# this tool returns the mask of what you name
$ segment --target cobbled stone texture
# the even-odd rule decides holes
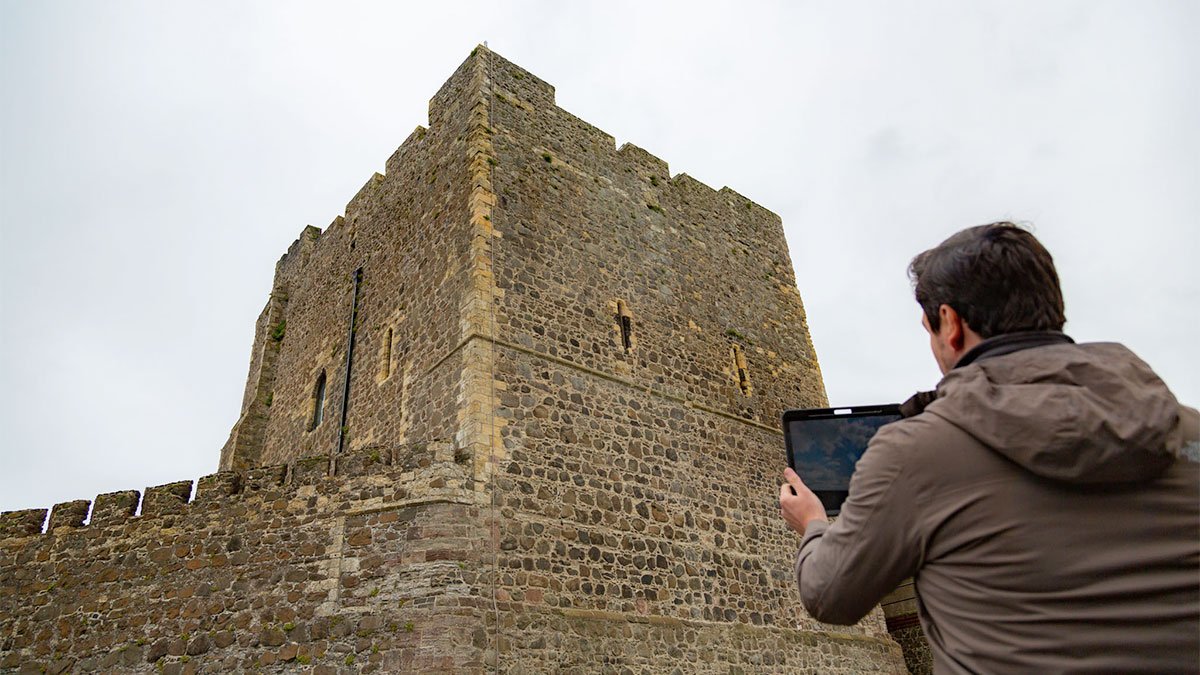
[[[89,501],[72,502],[46,509],[0,515],[0,670],[7,672],[389,672],[820,673],[905,672],[904,658],[878,610],[853,628],[822,625],[803,612],[791,573],[797,539],[779,518],[775,498],[784,452],[778,421],[783,409],[827,404],[779,217],[728,188],[713,190],[632,144],[617,148],[612,137],[555,106],[552,86],[479,46],[430,101],[429,126],[415,130],[326,230],[307,227],[277,264],[273,288],[257,324],[242,411],[220,456],[220,473],[185,482],[98,496],[88,522]]]

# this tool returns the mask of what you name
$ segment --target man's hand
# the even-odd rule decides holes
[[[805,533],[809,523],[818,520],[823,521],[827,519],[825,510],[818,497],[804,485],[799,476],[789,467],[785,470],[784,475],[785,482],[780,488],[780,506],[782,515],[792,529],[801,535]]]

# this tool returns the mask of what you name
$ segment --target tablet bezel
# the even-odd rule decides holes
[[[869,417],[892,417],[889,423],[902,419],[900,404],[878,404],[880,405],[846,406],[831,408],[795,409],[785,411],[782,416],[782,427],[785,441],[787,465],[803,477],[796,468],[790,423],[811,420],[846,419]],[[840,514],[840,502],[838,507],[830,509],[826,504],[826,513],[831,516]],[[866,450],[865,446],[859,454],[859,459]],[[847,491],[849,486],[847,481]]]

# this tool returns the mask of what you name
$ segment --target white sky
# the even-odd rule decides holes
[[[240,407],[255,319],[268,295],[274,263],[307,223],[324,228],[416,125],[427,123],[427,101],[479,41],[556,86],[559,105],[618,138],[638,144],[715,189],[727,184],[782,216],[831,402],[839,405],[898,401],[939,379],[904,272],[909,258],[960,228],[1003,218],[1029,222],[1057,259],[1067,301],[1067,331],[1079,340],[1123,341],[1156,367],[1184,402],[1200,404],[1198,375],[1200,159],[1200,3],[1194,2],[538,2],[442,3],[158,2],[0,2],[0,510],[34,507],[210,474]]]

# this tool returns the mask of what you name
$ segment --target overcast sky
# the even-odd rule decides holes
[[[274,263],[307,223],[324,228],[416,125],[427,125],[427,101],[479,42],[556,86],[559,106],[716,188],[727,185],[781,215],[830,399],[838,405],[898,401],[939,379],[904,271],[910,257],[963,227],[1005,218],[1030,223],[1055,257],[1064,283],[1069,333],[1077,339],[1124,341],[1156,368],[1183,401],[1199,404],[1197,336],[1200,325],[1200,129],[1200,3],[1194,2],[502,2],[474,3],[68,2],[0,1],[0,510],[37,507],[120,489],[136,489],[211,473],[239,411],[256,318],[269,292]]]

